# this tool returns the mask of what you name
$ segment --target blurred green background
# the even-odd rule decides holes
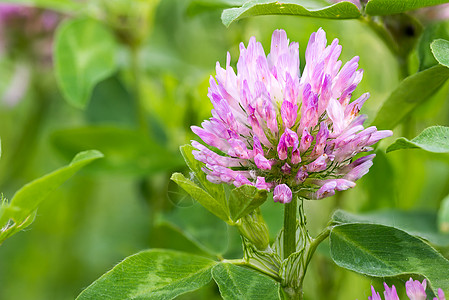
[[[85,110],[72,107],[64,100],[54,76],[52,60],[35,50],[52,43],[53,31],[37,38],[27,28],[2,25],[2,39],[7,39],[7,32],[23,36],[24,41],[4,46],[0,62],[0,95],[6,95],[13,84],[14,76],[19,76],[18,91],[24,92],[11,104],[4,96],[0,104],[0,135],[2,142],[2,157],[0,161],[0,189],[8,200],[24,184],[67,163],[74,150],[86,150],[96,143],[105,144],[105,162],[98,161],[75,176],[50,196],[39,208],[35,222],[24,231],[7,240],[0,248],[0,299],[73,299],[87,286],[127,256],[151,247],[166,247],[203,254],[211,247],[230,258],[239,257],[241,249],[236,232],[195,204],[168,179],[173,171],[187,172],[177,148],[195,138],[189,128],[210,116],[211,105],[207,97],[208,80],[215,72],[216,61],[223,65],[229,50],[234,67],[238,57],[238,46],[241,41],[246,45],[251,36],[256,36],[268,54],[272,31],[279,28],[285,29],[291,41],[299,41],[302,69],[304,65],[304,53],[310,34],[321,27],[326,31],[329,42],[338,37],[343,48],[341,59],[343,63],[356,55],[360,56],[360,67],[365,70],[364,78],[354,94],[354,99],[366,91],[372,93],[362,112],[368,114],[368,123],[400,81],[397,61],[386,46],[365,23],[355,20],[340,21],[288,16],[268,16],[243,19],[227,28],[220,22],[221,9],[203,10],[189,8],[189,0],[162,0],[154,9],[154,17],[150,22],[152,29],[145,32],[139,55],[142,106],[149,125],[147,141],[142,141],[127,132],[137,128],[136,105],[129,51],[122,45],[117,54],[118,68],[95,87]],[[393,208],[407,210],[437,210],[442,199],[449,194],[449,157],[418,151],[384,153],[384,149],[398,136],[414,137],[424,128],[435,124],[449,126],[448,83],[434,97],[415,110],[412,117],[413,129],[403,130],[401,125],[394,128],[395,136],[382,142],[371,170],[352,190],[323,200],[306,203],[307,218],[312,234],[317,234],[327,223],[334,209],[338,207],[354,212]],[[305,283],[305,299],[366,299],[370,294],[370,284],[378,285],[381,281],[366,277],[341,269],[331,262],[324,244],[314,259]],[[263,206],[264,216],[269,224],[272,238],[282,225],[282,206],[268,201]],[[218,289],[211,283],[207,288],[178,297],[180,299],[219,299]],[[146,152],[133,153],[134,143],[142,143],[157,150],[152,151],[150,162],[140,161]],[[418,65],[417,53],[410,56],[410,73],[416,72]],[[100,141],[96,135],[87,138],[87,134],[98,131],[106,136]],[[72,18],[71,13],[56,17],[61,21]],[[206,244],[206,249],[199,247],[192,239]],[[29,74],[19,73],[20,66],[28,70]],[[159,160],[165,163],[152,168],[154,162]],[[114,139],[121,129],[123,139]],[[26,75],[30,81],[24,85]]]

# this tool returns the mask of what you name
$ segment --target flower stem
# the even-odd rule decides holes
[[[292,201],[284,206],[284,229],[283,252],[283,260],[287,259],[292,253],[296,252],[297,245],[296,244],[297,215],[296,213],[298,206],[298,202],[297,197],[293,197]],[[297,300],[298,299],[303,299],[302,286],[297,288],[289,284],[283,287],[284,295],[285,299]]]
[[[284,211],[284,229],[283,252],[283,257],[284,259],[288,258],[291,254],[295,252],[296,246],[296,218],[297,202],[297,198],[293,197],[290,203],[285,204]]]
[[[309,264],[319,244],[322,242],[329,236],[331,228],[330,226],[327,226],[316,238],[312,239],[311,243],[310,243],[305,244],[307,245],[305,251],[306,255],[305,256],[304,266],[302,272],[302,273],[299,279],[300,281],[300,286],[302,287],[306,272]]]
[[[239,266],[250,268],[266,275],[279,282],[280,280],[280,278],[276,275],[271,272],[268,272],[267,270],[249,262],[243,259],[230,259],[232,260],[225,259],[221,259],[223,260],[219,260],[223,263],[230,263]]]

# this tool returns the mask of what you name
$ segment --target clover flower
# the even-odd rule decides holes
[[[8,55],[15,62],[14,71],[7,88],[1,97],[2,101],[11,106],[15,106],[24,96],[29,88],[31,77],[31,70],[28,62],[31,55],[31,61],[40,63],[39,68],[49,68],[52,64],[52,49],[53,33],[61,18],[59,15],[54,12],[20,4],[14,4],[0,3],[0,55]]]
[[[449,19],[449,4],[445,3],[447,4],[442,4],[434,6],[426,7],[417,10],[413,12],[414,17],[415,16],[422,21],[426,22],[435,21],[443,21]]]
[[[426,292],[425,292],[427,284],[425,278],[422,283],[417,280],[414,281],[411,277],[405,284],[406,288],[406,294],[410,300],[426,300],[427,298]],[[390,289],[386,283],[384,283],[385,290],[384,293],[385,300],[399,300],[394,284]],[[376,292],[373,286],[371,286],[372,296],[368,296],[368,300],[382,300],[379,293]],[[444,293],[441,289],[438,289],[438,297],[433,298],[433,300],[446,300]]]
[[[26,30],[32,34],[47,32],[53,32],[56,26],[59,22],[60,18],[56,13],[50,11],[44,10],[29,6],[17,4],[0,3],[0,24],[2,29],[5,27],[18,27],[22,30]]]
[[[291,202],[293,192],[310,199],[320,199],[355,186],[354,182],[367,173],[371,165],[374,154],[352,160],[358,153],[372,150],[371,146],[381,139],[392,135],[392,131],[378,131],[374,126],[363,128],[366,115],[358,115],[362,106],[369,96],[368,92],[350,103],[351,97],[362,77],[363,70],[357,70],[359,57],[354,57],[341,68],[342,62],[338,60],[342,49],[336,38],[328,47],[325,32],[321,29],[311,35],[305,55],[306,63],[302,77],[299,71],[299,45],[294,42],[290,43],[284,30],[275,30],[272,36],[270,55],[266,56],[261,44],[251,37],[247,49],[241,42],[236,74],[230,64],[229,52],[225,69],[217,62],[215,80],[211,75],[208,96],[213,104],[212,117],[202,123],[202,127],[192,126],[192,131],[200,137],[212,150],[196,141],[191,141],[196,150],[192,152],[196,159],[204,163],[203,171],[207,174],[207,179],[214,183],[228,183],[236,186],[251,185],[260,189],[273,190],[274,201],[285,203]]]

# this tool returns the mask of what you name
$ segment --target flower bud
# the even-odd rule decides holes
[[[262,216],[259,208],[254,210],[254,211],[238,220],[237,224],[240,234],[246,238],[259,250],[263,251],[268,247],[269,243],[269,234],[267,225],[264,220]]]

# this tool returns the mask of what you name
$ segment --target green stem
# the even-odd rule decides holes
[[[266,275],[279,282],[280,282],[280,280],[279,276],[276,275],[267,271],[266,269],[261,268],[256,265],[252,264],[249,262],[243,259],[235,259],[229,260],[225,259],[221,259],[221,262],[224,263],[229,263],[240,266],[248,267],[253,269]]]
[[[303,300],[303,293],[302,286],[301,286],[298,288],[294,288],[287,286],[288,287],[283,287],[283,299],[288,300]]]
[[[284,229],[283,252],[283,259],[286,260],[292,253],[296,252],[297,244],[296,238],[297,222],[297,217],[296,212],[298,208],[298,198],[293,196],[292,202],[285,204],[284,213]],[[303,299],[302,285],[297,286],[293,286],[291,283],[287,283],[287,285],[283,286],[284,296],[287,299]],[[300,224],[305,226],[305,217],[302,212],[302,199],[300,199]]]
[[[291,282],[287,282],[285,287],[283,285],[284,297],[287,299],[303,299],[303,284],[306,272],[309,264],[319,244],[325,240],[330,234],[331,226],[326,227],[316,238],[312,239],[308,233],[306,226],[306,219],[304,211],[303,203],[303,199],[299,198],[299,216],[300,240],[297,242],[302,244],[303,253],[300,270],[298,277]],[[284,227],[284,248],[287,244],[285,241],[286,235]]]
[[[328,226],[315,238],[309,243],[306,243],[305,256],[304,267],[303,265],[302,273],[299,279],[300,281],[300,286],[302,287],[306,272],[309,264],[319,244],[322,242],[329,236],[331,228],[332,227]]]
[[[296,222],[297,198],[293,197],[290,203],[285,204],[284,211],[284,229],[283,252],[283,258],[286,259],[293,253],[295,252],[296,248]]]
[[[409,68],[408,57],[404,57],[400,55],[397,55],[397,59],[399,67],[399,78],[400,80],[404,80],[406,78],[410,75]]]

